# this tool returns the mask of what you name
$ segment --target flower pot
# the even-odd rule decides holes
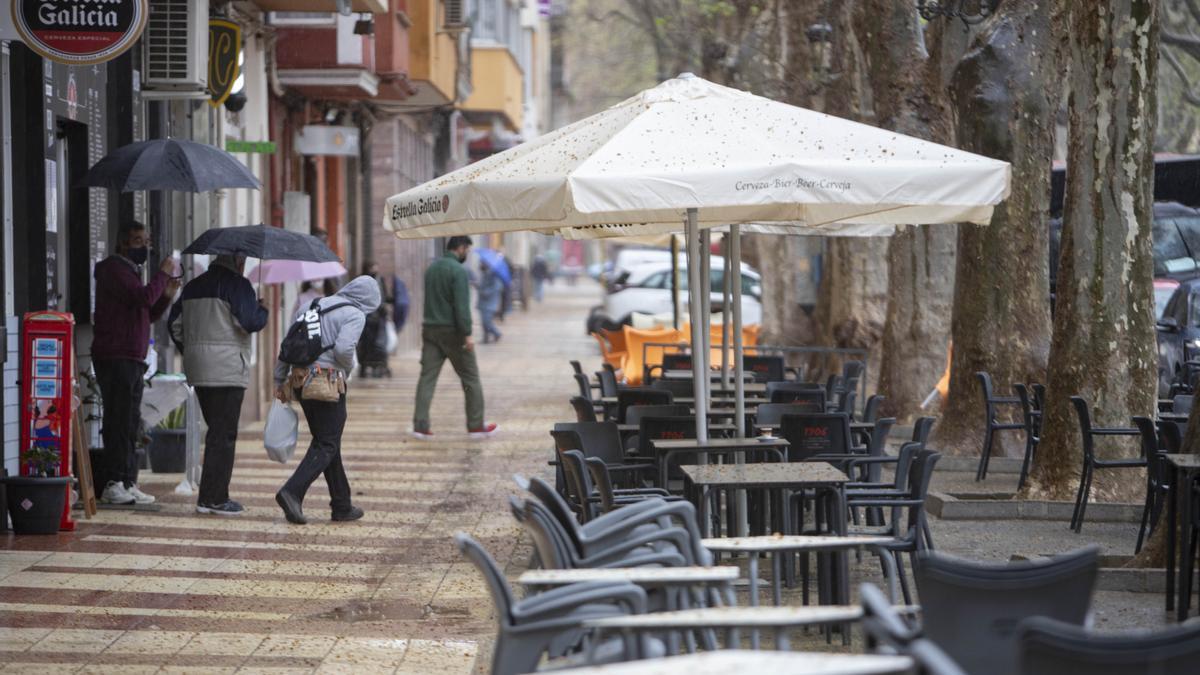
[[[0,478],[5,487],[7,508],[12,521],[14,534],[57,534],[59,527],[66,499],[67,487],[72,481],[72,477],[33,477],[12,476]]]
[[[148,450],[151,470],[155,473],[183,473],[186,468],[186,429],[170,429],[156,428],[150,431],[151,440]]]

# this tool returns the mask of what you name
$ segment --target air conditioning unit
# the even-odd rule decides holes
[[[445,15],[444,28],[447,30],[460,30],[468,27],[468,0],[444,0]]]
[[[143,98],[207,98],[209,0],[151,0],[142,42],[144,59]]]

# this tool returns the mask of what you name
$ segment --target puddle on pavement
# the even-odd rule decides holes
[[[460,608],[451,608],[428,605],[421,607],[408,603],[398,602],[354,601],[349,603],[315,615],[315,618],[319,619],[351,623],[396,620],[415,620],[431,618],[465,616],[469,615],[468,610]]]

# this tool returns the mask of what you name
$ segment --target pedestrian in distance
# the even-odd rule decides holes
[[[369,276],[358,276],[330,297],[319,299],[316,306],[300,318],[301,322],[313,319],[307,334],[321,342],[321,352],[310,365],[296,366],[283,360],[283,348],[274,370],[277,398],[282,401],[299,400],[312,437],[308,450],[292,475],[275,496],[289,523],[300,524],[308,522],[302,507],[308,489],[319,475],[324,474],[330,496],[331,517],[332,521],[352,521],[362,518],[364,512],[352,503],[350,485],[341,459],[341,440],[347,418],[346,399],[346,383],[356,366],[356,350],[368,315],[376,311],[381,303],[379,283]]]
[[[483,341],[486,344],[493,341],[498,342],[502,336],[495,324],[495,318],[501,307],[504,284],[499,275],[487,264],[481,261],[479,266],[480,278],[477,290],[477,307],[484,332]]]
[[[196,511],[201,514],[224,515],[242,515],[244,507],[229,497],[229,485],[233,468],[241,407],[250,378],[251,334],[264,329],[270,314],[249,281],[244,276],[245,256],[220,255],[215,258],[206,271],[184,286],[180,299],[172,308],[168,322],[172,338],[183,357],[183,369],[189,384],[194,387],[201,412],[208,428],[205,440],[203,462]]]
[[[542,302],[544,295],[544,285],[549,276],[548,266],[543,255],[537,254],[534,258],[531,268],[531,275],[533,282],[533,293],[535,301],[539,303]]]
[[[427,269],[424,280],[424,309],[422,337],[421,371],[417,388],[412,433],[416,438],[426,440],[433,438],[430,416],[430,409],[440,370],[448,359],[461,381],[465,399],[468,435],[474,439],[488,438],[497,431],[497,424],[484,422],[484,397],[474,350],[470,309],[470,284],[464,263],[472,243],[468,236],[453,236],[447,241],[445,254]]]
[[[128,221],[119,227],[114,253],[95,266],[95,303],[91,357],[104,408],[102,434],[104,450],[100,469],[102,489],[101,501],[110,504],[150,504],[156,499],[139,489],[135,441],[141,421],[140,412],[151,324],[162,317],[179,287],[174,260],[166,256],[147,282],[143,283],[143,266],[149,258],[150,232],[144,225],[136,221]]]

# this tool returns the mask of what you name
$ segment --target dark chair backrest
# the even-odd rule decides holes
[[[1193,395],[1176,395],[1172,401],[1172,412],[1176,414],[1190,414],[1193,405],[1194,397]]]
[[[784,414],[781,419],[779,435],[789,443],[788,455],[789,461],[802,461],[817,454],[848,454],[850,450],[850,431],[848,415],[842,413],[805,413],[801,414]]]
[[[922,608],[924,632],[966,670],[974,675],[1007,675],[1019,672],[1016,627],[1022,619],[1033,616],[1045,616],[1079,625],[1086,619],[1099,566],[1099,545],[1082,549],[1044,560],[1003,564],[973,562],[925,551],[914,571]]]
[[[654,452],[650,442],[657,440],[690,439],[696,438],[696,420],[690,416],[642,416],[639,422],[638,441],[638,453],[644,456],[653,456]]]
[[[1148,473],[1147,477],[1150,485],[1159,486],[1167,484],[1167,478],[1170,470],[1163,455],[1163,445],[1160,441],[1158,431],[1154,421],[1144,416],[1135,416],[1131,419],[1139,432],[1142,440],[1142,453],[1147,459]]]
[[[589,401],[593,401],[591,387],[587,376],[582,374],[577,373],[573,375],[579,390],[579,396]]]
[[[692,362],[691,355],[686,353],[669,353],[663,355],[663,360],[662,367],[664,371],[669,370],[692,370]]]
[[[617,396],[620,389],[618,385],[617,379],[614,371],[608,368],[604,368],[600,371],[597,371],[596,375],[600,385],[601,395],[605,397],[613,397]]]
[[[688,398],[694,396],[694,382],[690,379],[671,379],[661,378],[650,384],[651,388],[668,391],[675,397],[681,397]]]
[[[504,628],[513,625],[512,610],[515,601],[508,583],[501,570],[494,560],[480,544],[468,535],[460,532],[454,535],[455,542],[459,550],[477,569],[487,584],[495,606],[498,623]]]
[[[912,441],[920,443],[923,448],[928,439],[930,434],[937,419],[936,417],[926,416],[917,419],[914,423],[913,428]]]
[[[856,360],[844,362],[842,372],[842,379],[846,382],[859,379],[862,375],[865,369],[865,365],[862,361]]]
[[[577,360],[570,360],[569,362],[575,374],[584,375],[584,372],[582,368],[581,363]]]
[[[786,376],[784,360],[783,356],[743,356],[743,370],[747,373],[752,373],[756,382],[765,383],[783,381]]]
[[[575,566],[575,561],[579,556],[578,551],[573,555],[571,550],[572,546],[568,536],[543,504],[534,499],[529,499],[521,502],[510,496],[510,504],[514,515],[529,533],[533,541],[542,569],[567,569]],[[516,506],[518,502],[522,508],[519,516]]]
[[[593,503],[590,499],[594,491],[590,474],[586,468],[584,454],[578,450],[559,451],[559,455],[570,489],[569,494],[575,502],[576,511],[579,515],[580,522],[585,523],[589,522],[596,514]]]
[[[687,417],[691,415],[691,407],[685,404],[665,404],[663,405],[642,405],[632,406],[627,409],[625,415],[625,424],[630,425],[639,424],[641,419],[648,416],[670,416]]]
[[[1037,436],[1038,428],[1036,417],[1033,415],[1037,411],[1030,392],[1026,385],[1022,383],[1013,383],[1013,389],[1020,402],[1023,418],[1022,417],[1027,432]]]
[[[1167,454],[1178,454],[1182,452],[1182,443],[1183,431],[1178,423],[1171,421],[1162,421],[1159,426],[1161,437],[1162,446]]]
[[[581,423],[556,423],[551,435],[555,440],[557,449],[561,451],[572,450],[581,450],[586,457],[598,457],[610,464],[621,464],[624,458],[624,452],[616,422],[583,422]]]
[[[570,403],[576,415],[577,422],[596,422],[597,418],[594,404],[589,400],[581,396],[575,396],[570,399]]]
[[[839,374],[834,373],[829,375],[824,386],[826,394],[826,398],[829,400],[833,400],[836,395],[842,388],[843,380]]]
[[[767,395],[770,403],[790,403],[803,406],[806,411],[813,412],[825,412],[827,398],[825,392],[819,389],[814,389],[796,385],[800,383],[767,383]]]
[[[757,406],[754,416],[756,424],[763,425],[780,425],[782,416],[786,414],[800,414],[811,411],[808,406],[796,405],[792,403],[767,403]]]
[[[867,455],[874,457],[883,457],[890,431],[897,421],[894,417],[876,419],[872,431],[870,441],[867,448]]]
[[[592,482],[601,501],[602,511],[606,513],[614,509],[615,502],[614,490],[610,474],[607,466],[600,458],[585,458],[585,464],[590,474]]]
[[[575,519],[568,505],[558,493],[544,481],[535,477],[528,479],[528,490],[560,526],[572,549],[576,551],[582,551],[582,544],[579,534],[578,523]]]
[[[617,395],[618,405],[618,422],[624,423],[626,409],[631,406],[638,405],[654,405],[671,404],[674,396],[668,391],[646,387],[622,389]]]
[[[1038,383],[1034,383],[1030,385],[1033,395],[1033,403],[1036,409],[1040,411],[1045,410],[1045,396],[1046,390],[1045,385]]]
[[[921,449],[916,454],[910,467],[908,479],[909,483],[909,498],[913,503],[908,507],[907,530],[903,532],[897,531],[895,535],[911,540],[915,538],[918,548],[922,548],[925,542],[920,535],[920,527],[925,517],[924,513],[926,500],[934,469],[942,454],[930,449]]]
[[[868,423],[875,422],[879,416],[879,412],[885,397],[879,394],[875,394],[868,397],[864,405],[861,421]]]
[[[1040,616],[1026,619],[1018,627],[1019,654],[1018,663],[1022,675],[1193,675],[1200,667],[1200,622],[1193,621],[1159,630],[1112,634],[1097,634],[1079,626]]]

